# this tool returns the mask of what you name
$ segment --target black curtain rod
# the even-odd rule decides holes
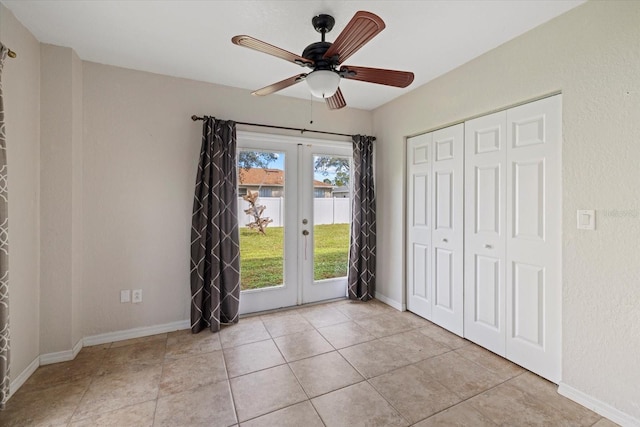
[[[309,132],[332,135],[338,136],[353,137],[353,135],[346,134],[326,131],[312,130],[300,128],[287,127],[281,126],[269,125],[237,121],[235,124],[269,128],[297,131],[302,133]],[[206,118],[193,115],[190,117],[194,121],[198,121],[203,120]],[[375,142],[375,137],[373,139]]]

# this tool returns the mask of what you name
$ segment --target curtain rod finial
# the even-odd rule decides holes
[[[191,118],[193,121],[197,121],[198,119],[199,118],[195,115],[192,115]]]

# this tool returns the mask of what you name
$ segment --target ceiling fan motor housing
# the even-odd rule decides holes
[[[313,70],[333,70],[337,64],[337,58],[324,58],[324,54],[330,47],[333,43],[322,41],[311,44],[305,48],[302,54],[302,57],[309,59],[313,61],[315,65]]]
[[[325,53],[329,48],[333,44],[325,41],[325,34],[331,31],[335,24],[335,20],[331,15],[325,14],[320,14],[312,18],[312,25],[317,32],[321,33],[322,37],[320,42],[313,43],[306,47],[302,53],[302,57],[312,60],[315,65],[312,69],[316,70],[334,70],[338,62],[338,58],[324,58]]]

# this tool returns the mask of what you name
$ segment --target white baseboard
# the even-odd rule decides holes
[[[143,337],[163,333],[172,332],[178,330],[190,329],[190,320],[185,320],[150,326],[134,328],[126,330],[105,333],[86,337],[82,340],[85,347],[130,339]]]
[[[19,389],[36,370],[39,366],[61,362],[73,360],[83,347],[136,338],[191,328],[189,319],[165,324],[136,328],[90,336],[84,338],[78,341],[71,350],[43,354],[36,358],[11,382],[10,387],[9,398]]]
[[[633,417],[615,408],[610,405],[580,391],[566,384],[561,382],[558,388],[558,393],[570,399],[608,419],[624,427],[640,427],[640,420]]]
[[[375,298],[378,300],[400,311],[406,311],[406,307],[405,305],[377,292],[376,291]]]
[[[10,383],[9,398],[21,387],[36,370],[40,364],[40,358],[36,357],[14,380]]]
[[[41,366],[56,363],[73,360],[77,355],[83,346],[83,341],[81,338],[74,346],[71,350],[67,350],[58,352],[50,353],[43,354],[39,356],[39,365]]]

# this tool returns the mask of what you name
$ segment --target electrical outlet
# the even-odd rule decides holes
[[[132,292],[132,302],[135,303],[142,303],[142,289],[134,289]]]
[[[120,293],[120,302],[123,303],[127,303],[131,301],[131,291],[129,290],[121,290]]]

